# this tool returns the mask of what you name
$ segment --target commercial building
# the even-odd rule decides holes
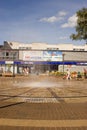
[[[84,68],[87,69],[87,44],[83,45],[64,44],[55,44],[39,43],[23,44],[25,43],[12,42],[4,41],[3,47],[2,45],[0,48],[0,72],[5,71],[5,72],[10,71],[13,73],[23,73],[23,72],[26,68],[29,72],[30,73],[43,73],[47,71],[60,71],[64,72],[68,67],[70,70],[71,71],[83,71]]]

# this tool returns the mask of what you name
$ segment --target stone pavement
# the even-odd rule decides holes
[[[27,103],[21,102],[17,103],[5,102],[0,102],[0,130],[87,130],[87,105],[86,101],[85,103]]]
[[[79,81],[72,81],[74,80],[69,81],[61,80],[54,77],[49,77],[43,76],[45,77],[31,76],[33,77],[20,78],[22,77],[16,78],[0,78],[0,130],[87,130],[87,80]]]

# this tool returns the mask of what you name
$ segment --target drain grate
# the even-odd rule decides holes
[[[54,103],[58,103],[58,100],[55,98],[26,98],[25,97],[24,102],[37,103],[48,103],[53,102]]]

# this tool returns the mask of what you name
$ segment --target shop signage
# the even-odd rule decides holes
[[[5,64],[13,64],[15,62],[11,61],[5,61]]]

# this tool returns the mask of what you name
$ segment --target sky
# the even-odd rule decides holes
[[[53,44],[69,43],[76,44],[83,44],[86,42],[84,41],[77,41],[70,39],[70,35],[73,33],[76,33],[75,28],[77,19],[76,14],[76,12],[84,7],[87,8],[87,0],[0,0],[0,45],[2,45],[4,41],[11,41],[25,43],[31,43],[35,42]]]

